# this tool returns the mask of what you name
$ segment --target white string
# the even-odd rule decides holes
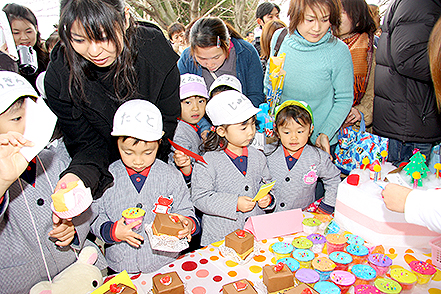
[[[43,250],[35,223],[26,197],[24,191],[21,180],[19,177],[18,180],[25,202],[26,206],[28,210],[33,227],[36,234],[37,240],[43,259],[45,267],[49,281],[52,285],[52,282],[48,267],[44,254]]]
[[[39,156],[37,155],[36,157],[39,161],[45,175],[47,179],[52,191],[54,191],[54,189],[53,185],[52,185],[47,173],[45,168]]]

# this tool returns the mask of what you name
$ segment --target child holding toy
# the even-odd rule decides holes
[[[192,183],[192,200],[196,208],[203,212],[201,245],[205,246],[213,242],[221,240],[228,234],[237,229],[242,229],[248,217],[265,213],[263,209],[271,209],[276,201],[268,194],[258,201],[252,201],[262,184],[271,180],[265,157],[261,152],[252,147],[248,146],[253,139],[256,131],[255,122],[257,113],[261,110],[254,107],[249,99],[245,95],[233,90],[218,93],[207,104],[206,111],[214,126],[204,145],[205,154],[204,159],[207,164],[197,162],[194,167]]]
[[[181,77],[180,91],[181,107],[181,113],[173,139],[174,143],[175,143],[195,153],[200,154],[199,147],[202,143],[201,128],[197,125],[205,115],[205,108],[208,98],[206,85],[202,77],[192,74],[183,74]],[[169,163],[174,162],[184,176],[186,183],[191,182],[191,176],[194,159],[192,159],[182,151],[176,150],[170,154]]]
[[[276,134],[279,139],[276,147],[267,158],[270,171],[273,178],[276,182],[274,188],[274,194],[277,200],[275,211],[280,211],[298,208],[304,209],[314,202],[317,179],[321,178],[324,184],[325,191],[325,195],[319,206],[318,211],[323,213],[330,214],[333,212],[337,194],[337,189],[340,182],[340,172],[330,159],[329,154],[311,144],[310,137],[314,129],[314,122],[312,110],[306,102],[291,100],[287,100],[276,109],[274,128]]]
[[[34,145],[22,136],[27,125],[41,126],[42,117],[38,114],[28,115],[27,103],[35,103],[30,99],[37,99],[37,93],[25,78],[15,73],[0,70],[0,263],[1,289],[7,293],[28,293],[31,287],[37,283],[48,279],[47,270],[52,278],[76,261],[76,254],[74,249],[80,249],[84,246],[89,229],[89,225],[93,218],[91,208],[71,220],[61,220],[54,216],[50,207],[53,188],[51,184],[55,185],[59,178],[60,173],[69,165],[70,159],[62,141],[55,141],[42,150],[29,164],[20,152],[21,148]],[[101,262],[100,268],[105,268],[105,263]],[[42,245],[40,250],[39,241]]]
[[[152,223],[157,212],[172,213],[178,216],[185,228],[179,232],[178,238],[182,239],[186,237],[190,242],[191,234],[196,234],[199,226],[196,220],[188,189],[180,172],[173,167],[155,158],[163,135],[162,117],[159,109],[149,101],[135,99],[127,101],[119,107],[115,114],[112,135],[116,137],[121,159],[111,164],[109,169],[115,180],[114,185],[105,191],[102,198],[93,203],[98,210],[99,215],[91,226],[92,232],[110,245],[106,250],[106,257],[110,269],[116,272],[126,270],[130,273],[151,272],[178,258],[178,253],[152,250],[143,226]],[[122,212],[129,208],[139,208],[145,211],[144,219],[125,224]],[[141,224],[141,229],[132,229]]]

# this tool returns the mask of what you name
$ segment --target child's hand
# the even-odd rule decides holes
[[[183,152],[179,150],[176,150],[173,156],[176,166],[180,168],[186,167],[191,165],[191,161],[189,156],[188,156]]]
[[[175,215],[179,217],[180,221],[183,223],[184,227],[184,229],[178,232],[178,238],[181,239],[187,237],[187,241],[190,242],[191,240],[191,233],[193,229],[193,222],[186,217],[179,214],[172,214],[170,215]]]
[[[265,208],[269,206],[271,202],[272,197],[268,194],[267,195],[263,197],[263,198],[258,201],[258,204],[260,208]]]
[[[203,140],[204,141],[208,140],[207,139],[207,135],[208,137],[209,130],[205,130],[201,132],[201,137]]]
[[[330,154],[330,145],[328,136],[325,134],[322,133],[317,137],[315,145],[329,154]]]
[[[382,193],[382,195],[384,199],[384,202],[387,208],[393,211],[399,212],[403,213],[405,209],[405,203],[407,199],[408,194],[412,191],[412,189],[399,185],[392,183],[388,183]]]
[[[25,139],[20,133],[14,132],[9,132],[4,134],[0,134],[0,195],[4,194],[3,188],[6,190],[23,172],[29,164],[24,157],[20,152],[20,148],[27,146],[33,146],[33,143],[30,141]]]
[[[144,238],[140,235],[132,231],[132,228],[141,223],[142,223],[142,219],[131,223],[127,225],[125,225],[124,218],[122,218],[117,221],[115,231],[115,235],[119,240],[127,242],[130,245],[138,248],[144,240]]]
[[[257,203],[251,200],[253,199],[247,196],[239,196],[237,202],[237,209],[242,212],[246,212],[250,211],[254,208],[255,204]]]
[[[49,232],[49,236],[57,239],[60,241],[56,241],[55,244],[59,246],[69,246],[74,238],[75,232],[75,227],[72,222],[71,219],[60,219],[57,215],[53,214],[52,216],[53,224],[53,230]]]

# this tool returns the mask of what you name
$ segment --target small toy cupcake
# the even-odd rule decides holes
[[[324,281],[320,281],[314,285],[314,290],[315,290],[321,294],[340,294],[341,292],[340,288],[333,283],[331,282]]]
[[[350,263],[352,263],[352,261],[353,259],[351,255],[345,252],[337,251],[336,251],[329,254],[329,258],[336,264],[336,266],[335,270],[338,270],[347,271]]]
[[[277,263],[281,262],[282,263],[286,264],[293,273],[297,271],[300,267],[300,265],[298,261],[293,258],[289,257],[288,258],[284,258],[277,260]]]
[[[316,270],[319,273],[320,277],[320,281],[327,281],[329,278],[331,273],[335,268],[336,266],[334,262],[327,257],[315,257],[311,263],[312,264],[312,268]]]
[[[406,293],[406,292],[410,293],[412,290],[417,281],[417,276],[413,273],[403,268],[396,268],[391,270],[390,274],[391,278],[399,283],[402,287],[402,293]]]
[[[430,264],[423,261],[421,261],[413,260],[409,265],[412,271],[416,274],[417,278],[417,283],[422,285],[428,283],[436,272],[436,269]]]
[[[321,221],[315,218],[306,218],[302,221],[303,229],[303,233],[304,231],[307,235],[317,233],[319,229],[319,227],[322,223]]]
[[[351,244],[360,245],[364,245],[365,241],[362,237],[352,234],[346,234],[344,235],[348,240],[347,242],[350,246]]]
[[[285,242],[278,242],[271,245],[271,249],[273,252],[275,256],[276,260],[278,260],[284,258],[290,257],[291,254],[294,249],[293,245]]]
[[[373,253],[368,256],[369,265],[373,268],[374,268],[377,274],[377,277],[383,276],[388,272],[389,268],[392,264],[392,259],[387,256],[387,255],[379,253]]]
[[[313,287],[314,284],[319,281],[319,275],[316,271],[312,269],[300,268],[295,274],[295,276],[297,283],[304,283],[312,287]]]
[[[310,249],[315,253],[321,253],[323,249],[325,242],[326,244],[326,239],[323,235],[319,234],[311,234],[305,237],[313,243],[313,245]]]
[[[352,256],[353,260],[352,264],[360,264],[364,263],[367,259],[369,253],[369,249],[365,246],[363,245],[359,245],[351,244],[346,247],[346,251]]]
[[[380,290],[378,290],[375,286],[371,285],[362,284],[354,286],[354,294],[381,294]]]
[[[352,266],[351,271],[354,274],[356,278],[354,285],[365,284],[371,284],[374,280],[376,277],[376,272],[373,268],[368,265],[358,264]]]
[[[133,207],[127,209],[122,212],[122,217],[124,217],[126,225],[139,220],[143,220],[144,214],[145,216],[145,211],[142,209],[137,207]],[[141,223],[132,228],[134,229],[132,230],[138,230],[142,223]]]
[[[313,242],[305,237],[297,237],[292,241],[292,245],[297,249],[311,249],[313,245]]]
[[[297,249],[293,251],[292,256],[295,259],[300,262],[300,268],[311,268],[311,261],[314,259],[315,255],[311,250],[307,249]]]
[[[331,274],[330,276],[330,280],[341,289],[341,294],[343,294],[347,293],[350,287],[354,284],[356,279],[354,275],[352,273],[345,271],[338,270],[334,270]]]
[[[375,280],[374,284],[377,289],[382,293],[387,294],[396,294],[400,293],[402,289],[401,285],[397,282],[391,279],[385,278],[379,278]]]
[[[327,251],[328,255],[335,251],[344,251],[344,249],[346,246],[347,239],[345,236],[338,234],[329,234],[326,236],[327,244]]]

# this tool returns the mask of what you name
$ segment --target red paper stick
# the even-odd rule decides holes
[[[173,147],[177,150],[181,151],[185,154],[193,158],[197,161],[203,162],[203,163],[207,164],[203,158],[203,157],[181,146],[177,144],[168,138],[168,140]]]

